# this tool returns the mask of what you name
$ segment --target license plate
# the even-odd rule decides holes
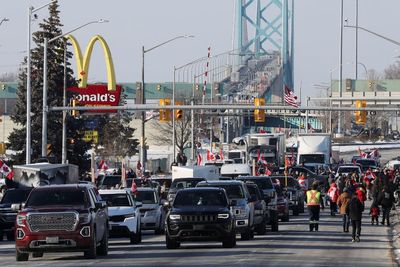
[[[46,243],[51,244],[55,244],[59,243],[59,237],[46,237]]]

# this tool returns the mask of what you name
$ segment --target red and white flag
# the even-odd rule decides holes
[[[99,170],[104,171],[108,169],[108,165],[106,164],[105,160],[101,160],[99,164]]]
[[[223,151],[224,150],[220,149],[220,159],[223,160],[224,160],[224,156]]]
[[[12,171],[10,167],[8,167],[1,159],[0,162],[0,173],[2,173],[7,179],[12,180],[14,176],[14,172]]]
[[[135,182],[133,178],[131,188],[131,192],[135,195],[137,195],[138,192],[136,183]]]
[[[360,146],[358,149],[359,154],[361,158],[367,158],[368,156],[368,154],[367,154],[360,149]]]
[[[266,176],[270,176],[272,173],[268,168],[266,165],[265,170],[265,174]]]
[[[259,148],[257,156],[257,162],[261,161],[261,152]]]
[[[214,154],[210,152],[211,151],[207,149],[207,160],[210,161],[215,161],[216,159],[215,155]]]
[[[200,166],[201,166],[203,162],[202,156],[199,152],[197,155],[197,165]]]
[[[375,149],[368,154],[368,157],[373,158],[379,157],[380,154],[379,153],[378,149]]]
[[[297,97],[291,89],[286,85],[285,84],[285,89],[284,100],[287,105],[297,108],[299,107],[297,103]]]

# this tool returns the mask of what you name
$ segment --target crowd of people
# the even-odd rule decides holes
[[[352,242],[360,242],[362,215],[366,208],[365,202],[370,199],[371,203],[369,210],[372,225],[390,225],[390,212],[395,204],[395,194],[400,185],[400,174],[399,170],[391,170],[384,168],[383,170],[374,172],[370,169],[366,171],[362,177],[355,173],[351,173],[346,175],[341,175],[335,178],[333,174],[329,175],[329,187],[324,188],[317,182],[312,182],[311,189],[306,192],[306,200],[310,215],[310,231],[318,231],[319,215],[320,210],[329,204],[330,210],[330,216],[336,216],[337,211],[343,217],[343,232],[349,232],[350,225],[352,225]],[[308,188],[307,184],[308,180],[304,174],[300,174],[297,178],[301,186]],[[324,200],[322,196],[321,191],[326,192]]]

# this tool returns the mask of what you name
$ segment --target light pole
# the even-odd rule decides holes
[[[31,24],[32,14],[37,11],[44,8],[57,1],[58,0],[52,0],[52,1],[35,9],[34,7],[30,6],[28,9],[28,29],[27,52],[27,82],[26,87],[27,91],[26,98],[26,135],[26,164],[31,164]]]
[[[92,21],[88,22],[69,31],[61,35],[55,37],[49,40],[46,36],[44,39],[44,50],[43,73],[43,97],[42,120],[42,141],[41,156],[46,158],[47,154],[47,121],[48,117],[47,94],[48,89],[47,78],[47,52],[48,44],[54,41],[64,37],[69,34],[86,26],[91,24],[98,23],[107,23],[109,20],[99,19],[101,20]],[[66,129],[64,134],[64,127],[66,127],[64,117],[65,117],[63,112],[63,147],[66,148],[65,141],[66,143]],[[63,157],[62,158],[62,162],[65,163],[66,159],[66,153],[64,149],[62,152]],[[66,104],[66,93],[63,94],[63,106],[67,105]]]
[[[185,34],[187,35],[180,35],[163,42],[148,49],[145,49],[143,45],[142,48],[142,93],[141,104],[145,104],[145,83],[144,79],[145,53],[149,52],[159,47],[178,39],[183,38],[189,38],[194,37],[193,35],[189,35]],[[146,165],[145,149],[144,145],[145,141],[145,111],[142,111],[141,116],[141,129],[140,152],[140,159],[142,166],[143,173],[144,173]],[[175,118],[175,110],[173,110],[173,144],[175,144],[175,130],[174,126]],[[175,105],[175,81],[173,84],[173,105]],[[173,146],[174,154],[174,161],[176,160],[175,157],[175,146]],[[174,80],[175,78],[175,70],[174,72]]]
[[[342,97],[342,85],[343,65],[343,2],[345,1],[341,0],[340,15],[340,48],[339,67],[340,68],[339,75],[339,97]],[[339,111],[338,114],[338,128],[337,132],[339,138],[340,137],[342,133],[341,132],[341,111]],[[341,100],[339,103],[339,107],[341,107]]]

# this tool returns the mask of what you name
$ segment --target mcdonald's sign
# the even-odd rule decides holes
[[[88,43],[84,56],[78,42],[72,35],[67,35],[66,38],[72,43],[76,60],[78,76],[78,87],[72,87],[68,88],[68,91],[76,93],[76,98],[82,106],[117,106],[119,105],[122,87],[116,84],[115,74],[113,62],[110,50],[104,38],[98,35],[94,36]],[[103,49],[107,71],[107,85],[101,84],[87,84],[89,70],[89,66],[93,47],[96,42],[100,43]],[[105,111],[95,110],[91,110],[88,112],[117,112],[114,110]]]

